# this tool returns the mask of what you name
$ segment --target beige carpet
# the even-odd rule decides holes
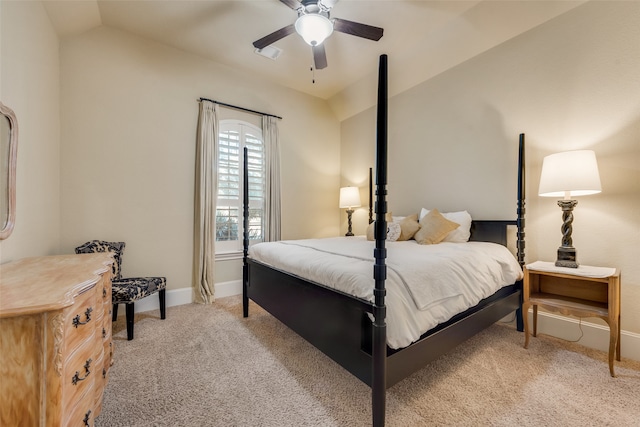
[[[160,320],[158,311],[137,315],[134,341],[127,341],[123,318],[114,324],[115,360],[104,396],[103,412],[96,420],[97,427],[114,426],[370,426],[370,389],[253,303],[249,319],[242,319],[240,297],[218,299],[214,306],[188,305],[168,308],[166,320]],[[522,349],[523,335],[510,327],[496,324],[387,391],[387,426],[640,426],[640,363],[624,359],[616,364],[617,378],[610,378],[605,354],[544,336],[533,338],[528,350]]]

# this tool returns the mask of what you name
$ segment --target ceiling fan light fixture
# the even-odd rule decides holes
[[[312,46],[316,46],[322,44],[324,40],[332,34],[333,30],[333,24],[326,16],[319,14],[304,14],[299,16],[295,23],[295,31],[304,39],[306,43]]]

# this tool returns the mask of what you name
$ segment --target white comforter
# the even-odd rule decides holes
[[[403,348],[414,342],[425,332],[455,315],[475,305],[482,299],[489,296],[502,287],[522,278],[522,271],[517,261],[507,248],[498,244],[479,242],[457,243],[442,243],[434,245],[420,245],[412,240],[404,242],[387,242],[387,278],[386,282],[387,330],[387,343],[392,348]],[[330,238],[259,243],[250,248],[249,256],[253,259],[304,278],[373,302],[373,258],[374,242],[366,240],[365,236]]]

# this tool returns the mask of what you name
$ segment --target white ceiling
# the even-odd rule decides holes
[[[331,16],[384,28],[384,37],[376,42],[337,32],[324,42],[329,66],[312,74],[310,69],[312,62],[311,48],[295,32],[274,44],[284,51],[276,61],[255,54],[252,42],[295,21],[297,13],[278,0],[62,0],[45,0],[44,5],[60,37],[72,37],[97,26],[103,25],[136,34],[256,75],[278,84],[328,100],[339,118],[344,118],[374,104],[369,81],[375,82],[379,54],[389,54],[390,74],[389,89],[390,95],[398,93],[579,5],[584,1],[539,1],[519,0],[502,1],[360,0],[339,0],[333,8]],[[361,90],[362,86],[367,86],[367,93]]]

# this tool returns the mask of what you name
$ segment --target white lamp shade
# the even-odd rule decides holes
[[[580,196],[601,193],[601,186],[598,168],[595,153],[590,150],[578,150],[553,154],[545,157],[543,161],[539,190],[539,195],[546,197],[561,197]]]
[[[359,189],[356,187],[344,187],[340,189],[340,193],[339,208],[348,208],[357,207],[361,206],[361,202],[360,198]]]
[[[333,23],[326,17],[319,14],[303,14],[295,21],[295,30],[305,41],[309,45],[314,46],[322,44],[325,39],[333,33]]]

